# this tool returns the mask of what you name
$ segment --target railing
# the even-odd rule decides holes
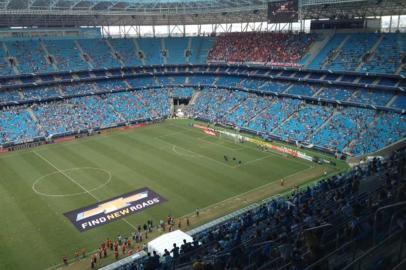
[[[335,266],[334,263],[330,263],[330,259],[334,256],[338,254],[346,252],[351,258],[355,258],[355,251],[356,253],[355,245],[355,241],[351,241],[341,246],[333,251],[329,253],[312,264],[305,268],[305,270],[319,269],[323,269],[323,265],[330,265],[332,269],[338,269],[339,263]]]
[[[406,228],[392,234],[380,243],[367,251],[366,253],[359,257],[350,264],[341,270],[356,270],[367,269],[371,267],[376,267],[373,269],[391,269],[391,266],[394,266],[406,257],[405,249],[406,233]]]
[[[401,201],[403,202],[400,202],[384,206],[379,208],[375,211],[374,218],[373,236],[373,244],[376,244],[376,228],[378,213],[382,211],[390,209],[399,207],[404,206],[406,205],[406,201]]]

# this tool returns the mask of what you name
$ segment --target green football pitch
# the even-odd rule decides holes
[[[210,137],[200,130],[190,127],[190,120],[168,120],[161,123],[124,131],[114,131],[61,144],[47,145],[31,149],[9,153],[0,156],[0,242],[2,246],[0,254],[0,269],[58,269],[64,254],[71,259],[77,250],[84,248],[88,251],[94,250],[107,238],[114,238],[118,235],[130,235],[138,225],[142,225],[149,219],[153,219],[156,223],[170,214],[177,218],[190,216],[192,228],[257,201],[290,190],[296,185],[308,183],[322,176],[324,172],[336,173],[345,168],[345,164],[338,161],[336,166],[328,165],[320,165],[273,152],[263,152],[251,143],[238,143],[223,137]],[[88,206],[143,187],[146,187],[165,197],[167,201],[125,218],[81,233],[72,224],[63,214],[69,211]],[[77,269],[91,266],[87,263],[76,263]],[[201,215],[195,218],[193,214],[196,208],[201,208]],[[280,178],[285,178],[285,186],[280,185]],[[229,157],[228,163],[224,159],[224,154]]]

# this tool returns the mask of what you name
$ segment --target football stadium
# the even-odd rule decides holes
[[[0,250],[0,269],[86,270],[91,269],[118,270],[340,270],[406,270],[406,2],[401,0],[6,0],[0,2]]]

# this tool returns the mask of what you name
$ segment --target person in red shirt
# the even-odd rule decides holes
[[[114,244],[114,251],[118,251],[118,243],[117,240]]]
[[[116,261],[117,259],[118,261],[119,254],[118,250],[117,249],[114,253]]]
[[[122,247],[122,254],[125,255],[126,249],[126,244],[123,244]]]
[[[99,259],[103,258],[102,257],[102,248],[99,248],[98,252],[99,254]]]
[[[105,259],[107,256],[107,249],[105,246],[103,249],[103,255]]]

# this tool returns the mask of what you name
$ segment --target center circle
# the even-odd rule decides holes
[[[82,195],[91,192],[95,191],[102,188],[111,182],[112,176],[111,172],[105,169],[94,167],[76,167],[74,168],[73,168],[62,170],[57,171],[49,173],[40,177],[35,180],[32,186],[32,189],[36,194],[49,197],[69,197]],[[97,171],[101,172],[106,176],[106,180],[104,182],[97,186],[93,188],[86,190],[82,191],[84,192],[70,193],[58,194],[54,194],[43,192],[39,190],[40,184],[40,183],[45,181],[48,178],[58,174],[63,176],[68,179],[65,180],[68,181],[72,181],[63,174],[76,171]]]

